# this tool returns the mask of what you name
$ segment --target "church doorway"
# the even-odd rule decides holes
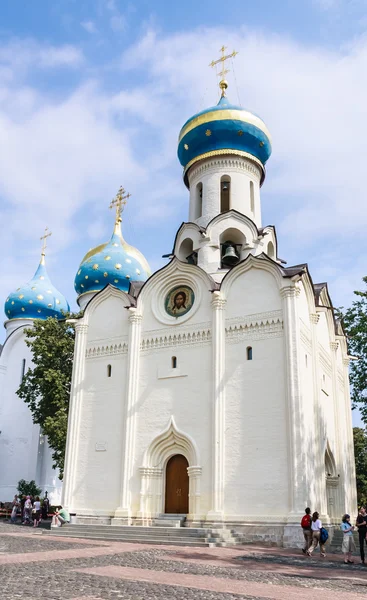
[[[168,462],[166,468],[166,481],[165,504],[165,513],[172,514],[187,514],[189,511],[189,478],[187,470],[189,466],[187,459],[182,454],[178,454],[171,457]]]

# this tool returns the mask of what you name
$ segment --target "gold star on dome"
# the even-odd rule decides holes
[[[211,130],[209,129],[208,128],[205,132],[205,134],[207,137],[211,136]]]
[[[98,270],[99,265],[98,264],[94,264],[92,268],[94,270]]]

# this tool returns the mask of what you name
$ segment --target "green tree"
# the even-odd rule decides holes
[[[353,302],[350,308],[345,311],[342,310],[338,312],[342,318],[344,327],[348,338],[348,343],[349,353],[354,356],[358,357],[358,361],[351,361],[350,368],[350,379],[353,408],[359,407],[362,420],[367,425],[367,289],[363,291],[355,291],[354,293],[357,298]],[[367,285],[367,277],[363,277],[363,282]]]
[[[41,492],[41,488],[38,488],[34,480],[29,481],[29,482],[23,479],[22,479],[18,482],[17,489],[18,491],[21,496],[25,495],[25,496],[29,495],[35,497],[40,496]]]
[[[17,392],[18,396],[27,403],[32,414],[33,422],[40,425],[43,433],[47,436],[49,445],[53,452],[54,467],[59,467],[61,480],[63,476],[70,392],[74,351],[75,333],[74,325],[66,321],[66,317],[73,317],[77,315],[65,315],[65,320],[60,321],[55,318],[49,318],[45,320],[36,320],[31,328],[25,330],[27,346],[31,348],[33,366],[26,373]]]
[[[357,494],[359,504],[367,504],[367,433],[365,429],[356,427],[353,430],[354,446],[356,469]]]

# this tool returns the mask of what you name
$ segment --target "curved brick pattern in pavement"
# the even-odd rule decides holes
[[[250,546],[239,548],[180,548],[168,546],[151,546],[127,543],[61,538],[24,528],[0,525],[0,600],[15,600],[19,598],[30,600],[79,600],[141,600],[164,600],[173,597],[177,600],[285,600],[314,600],[315,594],[323,600],[359,600],[367,595],[367,569],[359,566],[343,567],[340,556],[330,556],[325,561],[316,556],[312,560],[304,557],[297,551]]]

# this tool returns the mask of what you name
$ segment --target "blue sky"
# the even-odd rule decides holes
[[[0,212],[2,231],[0,242],[3,269],[0,285],[0,298],[5,300],[9,292],[31,278],[39,260],[40,238],[46,225],[53,231],[48,250],[47,267],[53,283],[66,295],[72,307],[76,308],[73,281],[80,261],[89,248],[109,239],[114,220],[107,206],[121,184],[132,194],[123,222],[124,237],[143,252],[154,270],[165,264],[160,255],[170,252],[176,231],[188,213],[188,196],[176,155],[178,133],[182,124],[194,113],[217,102],[218,95],[216,77],[208,65],[223,44],[240,51],[229,76],[229,99],[253,110],[265,120],[273,136],[273,154],[267,165],[267,178],[262,189],[263,224],[276,224],[281,255],[289,265],[308,261],[315,282],[327,280],[335,306],[348,305],[366,272],[367,217],[364,182],[367,128],[367,21],[366,0],[261,0],[233,0],[228,6],[217,0],[197,2],[123,2],[119,0],[63,0],[59,2],[11,0],[0,7]]]

